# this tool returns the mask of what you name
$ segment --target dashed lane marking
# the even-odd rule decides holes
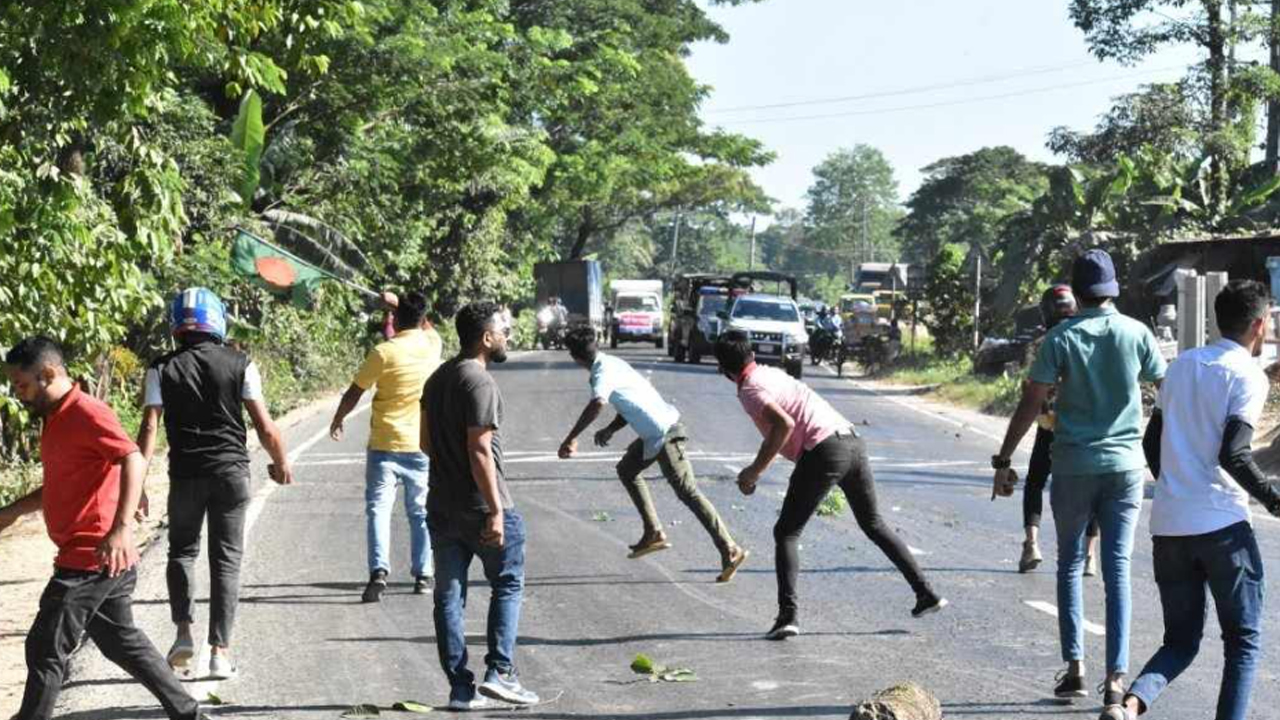
[[[244,532],[245,538],[249,537],[270,496],[281,486],[269,481],[255,494],[246,513]],[[294,448],[287,456],[291,465],[312,447],[330,434],[326,425]],[[197,701],[204,702],[210,695],[215,694],[221,683],[219,680],[199,680],[190,684],[190,693]],[[197,672],[208,668],[210,652],[208,644],[203,644],[195,666]],[[347,418],[354,417],[370,409],[371,404],[365,404],[352,411]],[[246,547],[251,547],[251,543],[246,543]]]
[[[1059,617],[1059,610],[1057,606],[1048,602],[1037,600],[1024,600],[1024,604],[1034,609],[1045,613],[1055,618]],[[1105,637],[1106,633],[1105,627],[1084,619],[1082,625],[1085,631],[1096,636]]]

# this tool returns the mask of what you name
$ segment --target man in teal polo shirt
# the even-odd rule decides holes
[[[1033,423],[1051,388],[1058,386],[1056,437],[1052,449],[1054,476],[1049,495],[1058,537],[1057,589],[1062,656],[1069,666],[1054,689],[1059,698],[1087,697],[1084,679],[1081,568],[1086,556],[1085,529],[1095,515],[1101,528],[1100,556],[1106,591],[1106,641],[1107,673],[1103,689],[1104,705],[1120,702],[1122,679],[1127,672],[1130,616],[1130,558],[1142,502],[1145,460],[1142,450],[1142,411],[1140,381],[1160,382],[1166,365],[1147,326],[1118,313],[1112,301],[1120,294],[1112,259],[1103,249],[1092,249],[1080,256],[1073,265],[1072,288],[1084,310],[1048,332],[1032,367],[1029,380],[998,455],[992,458],[995,494],[1011,495],[1017,478],[1010,469],[1012,455]]]

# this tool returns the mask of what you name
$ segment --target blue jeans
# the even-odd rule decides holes
[[[366,501],[368,566],[371,573],[380,570],[390,572],[390,556],[391,512],[395,503],[397,483],[405,486],[405,507],[410,533],[411,572],[416,577],[432,575],[431,546],[427,528],[426,498],[428,489],[429,460],[425,454],[418,452],[394,452],[369,450],[367,454],[365,497]]]
[[[1242,720],[1246,716],[1257,662],[1261,653],[1261,619],[1264,603],[1264,575],[1262,561],[1252,528],[1247,522],[1241,522],[1209,534],[1181,537],[1156,536],[1153,540],[1155,578],[1160,592],[1165,628],[1163,645],[1148,662],[1129,690],[1149,709],[1164,689],[1190,665],[1198,653],[1206,616],[1206,586],[1213,597],[1223,635],[1225,661],[1215,720]]]
[[[485,519],[484,514],[467,512],[433,513],[429,519],[437,573],[434,595],[434,621],[439,658],[451,688],[451,696],[468,697],[474,693],[475,675],[469,670],[464,617],[468,584],[468,572],[473,558],[479,557],[492,592],[488,611],[486,667],[504,672],[514,670],[514,655],[523,593],[525,530],[523,519],[513,508],[504,512],[504,544],[502,548],[482,547],[479,538]]]
[[[1106,592],[1106,657],[1108,674],[1128,672],[1131,609],[1130,562],[1143,496],[1144,470],[1086,475],[1056,475],[1050,487],[1050,498],[1058,539],[1057,591],[1060,639],[1063,661],[1083,661],[1083,620],[1082,573],[1087,551],[1086,530],[1091,520],[1096,517],[1101,535],[1099,554]]]

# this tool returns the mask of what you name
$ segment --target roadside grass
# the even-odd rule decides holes
[[[1022,375],[989,377],[974,374],[972,359],[968,357],[948,357],[936,355],[931,338],[920,338],[913,354],[908,349],[894,364],[874,374],[872,379],[897,385],[930,387],[926,394],[949,403],[1001,416],[1011,415],[1019,400],[1022,382]]]

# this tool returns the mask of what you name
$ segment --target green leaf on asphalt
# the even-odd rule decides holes
[[[594,514],[592,519],[597,522],[608,522],[613,520],[612,516],[607,512],[603,511],[599,511]]]
[[[844,512],[847,506],[847,502],[843,493],[839,491],[833,491],[828,493],[818,508],[817,513],[819,516],[826,517],[836,516]]]
[[[344,719],[355,720],[367,718],[380,717],[381,713],[377,706],[368,704],[360,704],[352,707],[342,714],[340,717]]]
[[[219,706],[227,704],[221,697],[211,692],[209,692],[204,703],[213,706]]]
[[[655,673],[655,666],[652,659],[642,653],[636,655],[630,666],[632,671],[639,674],[651,675]]]
[[[413,701],[401,701],[394,704],[391,709],[397,711],[424,714],[434,711],[432,707]]]

